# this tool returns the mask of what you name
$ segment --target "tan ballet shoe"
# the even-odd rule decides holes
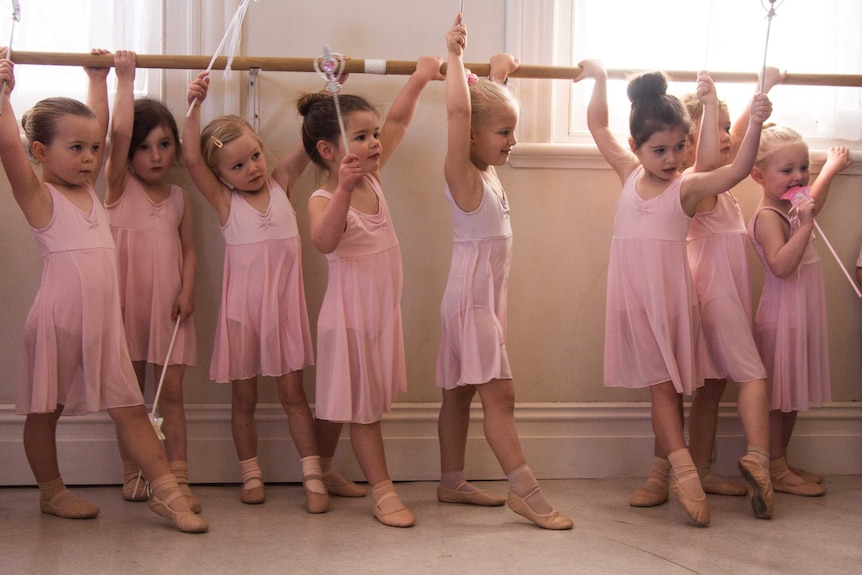
[[[803,480],[800,484],[787,481],[788,476],[780,478],[773,475],[771,478],[773,491],[807,497],[817,497],[826,494],[826,488],[821,485]]]
[[[164,500],[162,500],[154,494],[149,498],[149,507],[152,511],[161,516],[170,519],[172,522],[180,531],[188,533],[205,533],[208,529],[208,524],[191,510],[187,511],[175,511],[170,508],[170,504],[178,498],[184,497],[180,490],[178,489]]]
[[[486,490],[468,491],[461,491],[457,489],[451,489],[438,484],[437,491],[437,495],[438,501],[446,503],[456,503],[490,507],[501,506],[506,503],[506,499],[490,492]]]
[[[738,460],[738,466],[742,475],[750,485],[750,499],[754,515],[758,518],[763,519],[770,519],[773,511],[773,488],[768,469],[763,468],[755,459],[752,455],[747,454]]]
[[[544,514],[539,514],[532,509],[526,501],[541,489],[538,487],[531,492],[526,497],[522,498],[510,490],[507,496],[507,506],[514,512],[526,518],[538,526],[550,530],[565,530],[572,529],[573,523],[571,519],[555,510]]]
[[[179,460],[169,461],[170,468],[176,477],[178,485],[181,491],[186,499],[191,510],[195,513],[200,513],[202,509],[200,502],[191,491],[188,476],[188,464],[184,461]]]
[[[716,475],[709,473],[701,477],[701,484],[705,493],[726,496],[745,496],[748,492],[746,486]]]
[[[823,476],[810,472],[806,470],[789,466],[791,472],[808,482],[818,484],[822,483],[824,479]]]
[[[322,479],[320,475],[308,475],[303,478],[303,486],[306,497],[306,506],[308,513],[315,514],[325,513],[329,509],[330,501],[328,494],[324,493],[319,493],[312,491],[307,487],[306,482],[310,480],[320,480]]]
[[[342,497],[365,497],[368,491],[363,487],[345,478],[333,470],[330,470],[322,475],[322,480],[329,493],[335,495]]]
[[[709,524],[710,520],[710,509],[705,494],[695,498],[690,497],[682,488],[678,479],[674,475],[670,482],[670,488],[689,516],[696,525],[701,526],[705,526]]]
[[[40,509],[42,513],[53,515],[64,518],[75,519],[88,519],[95,518],[99,513],[98,507],[84,500],[78,498],[65,489],[48,499],[40,499]],[[67,501],[61,505],[59,501],[67,495]]]
[[[384,513],[379,505],[389,499],[394,498],[398,499],[397,493],[393,490],[382,494],[379,500],[374,503],[373,508],[373,515],[383,524],[389,526],[403,528],[412,527],[415,523],[415,515],[399,500],[400,506],[392,512]]]
[[[265,502],[265,491],[263,485],[258,485],[256,486],[242,489],[240,498],[242,503],[253,505],[262,504]]]
[[[150,495],[148,485],[146,480],[143,476],[139,467],[133,460],[123,460],[123,476],[124,480],[122,490],[123,498],[128,501],[135,502],[140,502],[147,501]]]
[[[641,487],[636,489],[630,498],[629,505],[633,507],[652,507],[660,505],[666,502],[669,497],[669,493],[667,489],[663,491],[654,491]]]

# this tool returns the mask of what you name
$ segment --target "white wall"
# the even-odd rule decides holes
[[[618,180],[602,163],[588,158],[578,169],[506,166],[499,171],[510,197],[515,238],[510,291],[509,345],[519,403],[518,422],[532,464],[543,477],[636,475],[645,471],[651,456],[647,393],[602,387],[602,348],[607,260]],[[400,479],[431,477],[436,467],[434,363],[440,331],[437,312],[448,269],[451,237],[450,210],[443,195],[442,165],[445,137],[443,84],[428,85],[413,126],[383,174],[383,183],[402,246],[405,282],[403,304],[409,387],[384,427],[393,474]],[[297,10],[295,3],[268,1],[249,6],[243,54],[259,56],[316,57],[324,44],[353,57],[413,60],[422,55],[445,55],[444,37],[459,3],[369,0],[362,2],[331,2],[326,10]],[[862,396],[862,307],[826,250],[822,249],[829,311],[834,407],[800,418],[797,458],[830,473],[862,473],[862,423],[858,406]],[[199,365],[188,372],[185,386],[190,419],[192,481],[238,481],[228,424],[229,386],[209,382],[207,372],[220,287],[223,243],[212,208],[195,194],[196,236],[199,257],[196,319],[199,339]],[[0,485],[31,482],[20,445],[22,418],[12,415],[22,324],[39,283],[40,261],[35,241],[4,180],[0,180]],[[68,481],[100,483],[120,480],[109,422],[102,414],[60,424],[61,458]],[[262,72],[260,84],[262,121],[260,132],[272,161],[292,148],[299,138],[295,100],[305,92],[321,90],[324,82],[314,74]],[[185,14],[186,3],[169,2],[166,53],[212,53],[230,16],[219,2],[201,2],[199,13]],[[860,175],[836,177],[827,209],[818,219],[845,263],[852,266],[862,241]],[[287,430],[270,381],[261,382],[261,452],[273,479],[296,478]],[[505,48],[505,1],[471,0],[467,4],[469,39],[466,61],[480,61]],[[384,114],[406,78],[354,75],[343,90],[368,97]],[[203,105],[204,119],[244,108],[243,73],[224,86],[220,73],[214,73],[210,99]],[[303,256],[310,317],[314,323],[327,280],[324,260],[306,240]],[[185,90],[192,72],[166,71],[164,97],[181,123],[185,108]],[[734,452],[742,445],[731,405],[722,411],[727,456],[719,461],[732,473]],[[303,235],[307,239],[306,202],[319,176],[310,169],[292,195]],[[470,442],[474,473],[491,477],[499,473],[479,436]],[[748,215],[756,204],[758,190],[746,181],[737,193]],[[856,454],[839,462],[823,456],[833,449]],[[306,389],[313,400],[313,368],[306,372]],[[203,34],[185,28],[187,20],[203,23]],[[190,179],[178,168],[176,180],[192,190]],[[756,290],[762,275],[755,262]],[[349,449],[339,453],[350,466]],[[290,449],[288,458],[278,456],[283,448]],[[518,152],[512,163],[525,164]]]

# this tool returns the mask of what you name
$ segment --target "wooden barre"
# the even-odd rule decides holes
[[[113,54],[95,55],[80,53],[14,51],[12,59],[16,64],[103,67],[113,67]],[[267,71],[314,72],[315,58],[257,57],[236,56],[230,65],[233,70],[261,69]],[[204,70],[209,64],[212,56],[180,55],[156,55],[138,54],[136,60],[137,68]],[[788,73],[782,84],[787,85],[862,87],[862,74],[820,74]],[[366,73],[366,62],[376,67],[382,66],[380,73],[391,75],[409,75],[415,71],[416,61],[347,59],[345,63],[345,73]],[[523,64],[509,76],[515,78],[552,79],[575,79],[581,74],[581,67],[548,66]],[[710,72],[714,82],[739,83],[757,83],[757,73],[729,72]],[[675,81],[696,82],[697,71],[664,71]],[[465,67],[480,76],[487,76],[490,70],[489,63],[465,63]],[[624,79],[636,71],[609,69],[608,74],[611,79]],[[214,62],[213,69],[222,70],[227,66],[227,56],[220,56]],[[440,70],[445,74],[447,68],[445,61]]]

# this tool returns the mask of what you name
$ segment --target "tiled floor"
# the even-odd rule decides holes
[[[690,526],[676,501],[653,509],[634,509],[626,502],[638,479],[549,481],[541,482],[550,499],[576,522],[573,531],[552,532],[539,529],[505,508],[483,508],[437,503],[434,482],[397,483],[398,492],[417,516],[417,525],[409,529],[386,528],[372,519],[369,499],[333,499],[330,513],[312,516],[304,512],[302,488],[297,485],[268,485],[266,504],[252,507],[239,502],[237,486],[195,486],[211,530],[203,535],[180,534],[143,504],[123,502],[118,487],[76,488],[75,492],[100,506],[100,517],[80,522],[39,514],[35,488],[0,488],[0,572],[4,574],[222,574],[436,574],[644,574],[862,573],[862,476],[827,477],[827,496],[809,499],[777,493],[773,520],[765,521],[753,518],[746,498],[710,496],[712,523],[707,529]],[[503,495],[507,486],[502,482],[488,482],[483,485]]]

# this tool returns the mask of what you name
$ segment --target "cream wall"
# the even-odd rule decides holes
[[[607,261],[614,207],[620,183],[593,154],[576,169],[506,166],[499,171],[510,197],[515,238],[510,290],[509,349],[520,403],[550,407],[554,404],[598,404],[621,407],[648,400],[646,392],[609,389],[602,387],[602,355]],[[451,242],[450,210],[443,194],[442,164],[445,138],[445,114],[442,82],[427,86],[413,126],[383,174],[383,184],[401,243],[404,267],[403,307],[409,386],[400,403],[425,409],[429,430],[439,393],[434,385],[434,368],[439,335],[438,306],[447,275]],[[422,55],[445,55],[444,37],[459,4],[372,0],[363,2],[330,2],[325,9],[297,11],[294,3],[271,1],[253,3],[248,11],[244,55],[316,57],[326,42],[345,55],[411,61]],[[40,261],[36,243],[2,176],[0,176],[0,314],[0,404],[9,415],[13,402],[22,325],[39,283]],[[187,372],[185,391],[192,416],[214,410],[223,418],[217,433],[228,434],[225,411],[230,399],[229,386],[209,382],[207,371],[220,289],[223,243],[213,210],[195,193],[195,233],[199,260],[195,316],[199,339],[199,365]],[[827,286],[834,399],[838,402],[862,401],[862,307],[826,250],[821,249]],[[293,102],[304,92],[321,90],[324,82],[314,74],[262,72],[260,84],[261,134],[271,162],[298,142],[299,119]],[[862,176],[857,164],[855,174],[836,178],[826,210],[818,219],[846,264],[852,266],[862,240]],[[170,3],[165,53],[211,53],[230,16],[219,2],[201,3],[196,13],[184,14],[187,3]],[[483,61],[505,47],[506,19],[503,0],[470,0],[466,18],[470,32],[466,61]],[[368,97],[384,114],[406,78],[354,75],[343,90]],[[314,323],[326,284],[325,260],[305,241],[303,257],[309,310]],[[219,72],[213,74],[211,98],[203,105],[205,120],[229,111],[244,111],[244,75],[236,72],[228,89],[242,97],[226,103],[224,83]],[[165,72],[165,98],[181,123],[189,71]],[[320,175],[309,169],[292,194],[304,240],[308,238],[306,202]],[[756,203],[757,188],[749,181],[742,184],[738,195],[748,216]],[[278,402],[271,384],[261,384],[261,404]],[[183,26],[187,18],[205,23],[200,37]],[[306,371],[306,388],[313,402],[313,368]],[[177,170],[177,181],[193,191],[189,177]],[[0,447],[14,450],[14,429]],[[757,263],[752,265],[758,291],[762,274]],[[5,418],[6,427],[20,427],[21,418]],[[641,419],[649,412],[644,403],[637,403]],[[649,436],[648,420],[639,433],[645,441]],[[512,164],[524,165],[518,150]],[[220,443],[231,457],[228,439]],[[580,475],[563,469],[559,475]]]

